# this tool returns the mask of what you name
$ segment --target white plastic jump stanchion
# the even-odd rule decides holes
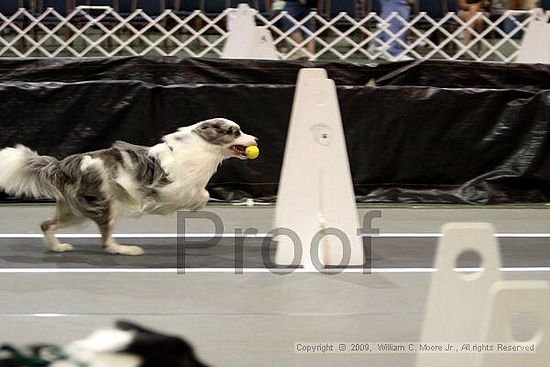
[[[285,228],[296,232],[300,245],[296,244],[287,236],[276,237],[277,247],[275,262],[280,265],[300,265],[309,270],[319,269],[321,265],[364,265],[362,238],[358,234],[359,223],[346,145],[334,81],[328,79],[325,69],[303,68],[299,73],[288,132],[276,207],[275,228]],[[320,246],[310,246],[320,240]],[[333,235],[339,234],[340,239]]]
[[[254,11],[246,4],[240,4],[232,16],[228,16],[228,23],[229,33],[226,42],[222,51],[222,58],[243,59],[257,59],[274,60],[278,59],[272,36],[267,27],[256,26],[254,15]]]
[[[421,342],[445,343],[450,342],[481,342],[483,337],[482,325],[485,317],[484,313],[488,300],[488,295],[493,284],[501,280],[500,265],[500,253],[492,225],[485,223],[448,223],[442,227],[443,236],[439,242],[436,257],[436,271],[433,276],[423,323]],[[443,355],[436,353],[418,353],[415,367],[460,367],[471,366],[477,361],[475,353],[460,353]],[[456,261],[461,254],[468,251],[476,252],[481,258],[481,271],[470,274],[463,274],[455,271]]]
[[[518,54],[515,62],[522,63],[550,63],[550,25],[548,22],[550,16],[550,12],[545,13],[542,9],[535,9],[534,18],[530,23],[524,34]]]
[[[535,353],[487,353],[479,355],[479,362],[473,367],[515,367],[519,366],[540,367],[547,367],[550,363],[550,282],[544,281],[503,281],[494,285],[490,293],[487,315],[489,316],[485,325],[485,343],[512,343],[512,345],[535,345]],[[512,330],[513,326],[511,320],[515,312],[529,313],[537,318],[539,328],[530,340],[520,342],[514,338]]]

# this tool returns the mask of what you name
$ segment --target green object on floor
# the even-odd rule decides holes
[[[22,349],[6,344],[0,345],[0,367],[38,367],[47,366],[52,362],[65,359],[67,357],[60,348],[53,346],[40,346]]]

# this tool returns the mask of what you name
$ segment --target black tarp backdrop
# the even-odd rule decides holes
[[[2,115],[0,147],[22,143],[41,153],[58,157],[108,147],[115,139],[146,145],[155,144],[163,134],[207,118],[222,116],[238,121],[245,131],[260,137],[261,157],[254,161],[230,160],[224,163],[209,185],[212,197],[221,200],[236,200],[248,197],[272,201],[276,195],[297,73],[301,67],[324,67],[336,83],[357,199],[362,202],[481,203],[524,202],[546,202],[550,196],[550,154],[548,150],[550,124],[550,66],[483,64],[460,62],[425,62],[370,65],[346,63],[249,61],[137,57],[98,59],[0,59],[0,110]],[[376,79],[378,87],[368,86]]]

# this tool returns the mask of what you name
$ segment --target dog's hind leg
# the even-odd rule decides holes
[[[41,227],[44,237],[45,242],[52,251],[57,252],[64,252],[73,250],[73,246],[67,243],[61,243],[55,236],[55,230],[80,222],[84,219],[72,213],[62,201],[58,201],[56,205],[56,217],[53,219],[44,221],[41,225]]]
[[[114,205],[110,203],[102,216],[98,217],[94,220],[97,224],[101,233],[101,237],[102,245],[106,252],[113,254],[130,255],[140,255],[144,254],[143,249],[137,246],[121,245],[112,237],[116,216]]]

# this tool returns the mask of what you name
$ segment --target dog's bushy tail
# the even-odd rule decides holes
[[[10,195],[18,197],[41,198],[57,198],[62,196],[58,188],[58,182],[62,173],[60,169],[59,161],[52,157],[39,155],[30,149],[22,145],[18,145],[13,148],[7,148],[0,150],[0,188]]]

